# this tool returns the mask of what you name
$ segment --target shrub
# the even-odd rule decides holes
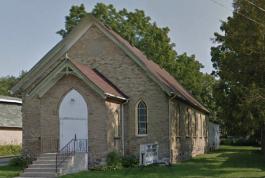
[[[256,138],[252,138],[236,137],[227,137],[229,138],[225,138],[221,139],[221,144],[224,145],[242,146],[257,146],[259,145],[257,140],[254,139]]]
[[[117,170],[122,168],[121,159],[122,161],[121,156],[118,152],[114,151],[113,151],[109,153],[108,153],[106,161],[107,163],[107,168],[110,170]]]
[[[137,156],[131,155],[127,156],[124,156],[122,159],[122,166],[126,168],[128,168],[137,167],[139,163],[138,159],[135,157]]]
[[[10,160],[9,165],[12,166],[16,166],[24,168],[28,166],[33,160],[29,155],[21,155],[23,156],[19,156],[14,158]]]
[[[126,156],[122,157],[120,153],[116,151],[113,151],[107,154],[106,162],[106,165],[98,166],[93,167],[91,170],[96,171],[101,171],[114,170],[118,170],[123,168],[130,168],[137,167],[139,163],[137,157],[133,155]]]
[[[1,145],[0,148],[0,156],[4,156],[17,155],[21,153],[21,145]]]

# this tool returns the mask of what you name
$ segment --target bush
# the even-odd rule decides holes
[[[16,166],[24,168],[27,167],[31,162],[32,164],[33,159],[28,155],[21,155],[23,156],[19,156],[14,158],[10,160],[9,165],[12,166]]]
[[[110,170],[117,170],[122,168],[122,166],[121,162],[122,158],[120,154],[118,152],[114,151],[113,151],[109,153],[108,153],[106,161],[107,163],[107,168]]]
[[[17,155],[21,153],[21,145],[1,145],[0,148],[0,156],[4,156]]]
[[[256,140],[253,138],[236,137],[235,137],[227,137],[229,138],[225,138],[221,139],[221,144],[224,145],[240,146],[257,146],[259,145],[257,140]]]
[[[120,153],[116,151],[113,151],[107,154],[106,162],[106,165],[98,166],[95,167],[90,170],[99,171],[116,170],[122,169],[123,167],[126,168],[130,168],[137,167],[139,163],[137,157],[133,155],[126,156],[122,157]]]
[[[122,166],[126,168],[128,168],[137,167],[139,163],[138,159],[135,157],[137,156],[131,155],[127,156],[124,156],[122,159]]]

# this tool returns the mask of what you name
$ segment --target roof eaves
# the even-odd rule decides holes
[[[16,85],[12,87],[11,92],[13,94],[14,94],[21,90],[26,90],[24,89],[28,87],[22,87],[25,85],[29,85],[34,82],[36,78],[37,80],[37,75],[41,74],[40,69],[52,60],[55,62],[57,60],[79,39],[91,26],[93,23],[91,16],[88,16],[80,22],[80,24],[75,27],[68,35],[59,42],[39,61],[33,66],[30,70]],[[91,19],[91,23],[87,24],[86,22]]]
[[[134,59],[139,59],[139,56],[134,53],[134,52],[130,50],[130,48],[121,42],[120,43],[120,39],[118,39],[116,32],[112,31],[109,27],[101,23],[101,22],[94,18],[96,22],[97,27],[105,34],[116,44],[124,51],[139,65],[143,68],[156,83],[170,96],[173,90],[174,93],[179,93],[177,90],[177,92],[172,89],[171,87],[164,84],[157,79],[156,75],[151,72],[145,65],[141,60],[136,60]],[[205,112],[209,113],[209,111],[202,105],[192,96],[181,86],[187,93],[188,94],[181,94],[190,105],[194,106],[199,109]],[[136,48],[132,46],[126,41],[132,48]],[[162,71],[168,72],[163,69],[161,69]],[[172,76],[169,74],[168,74],[168,75]],[[190,95],[188,96],[185,95]],[[129,51],[129,55],[128,53]]]
[[[132,59],[136,62],[135,63],[142,67],[143,70],[147,73],[148,77],[149,77],[159,85],[163,91],[165,91],[170,97],[171,90],[163,84],[163,83],[156,79],[156,78],[144,65],[140,60],[137,60],[138,56],[136,55],[132,52],[124,45],[120,43],[118,39],[116,39],[116,37],[112,35],[109,31],[104,29],[105,28],[109,28],[98,22],[95,25],[106,35],[117,45]]]
[[[0,99],[0,103],[9,103],[22,104],[22,101],[20,100],[4,99]]]
[[[128,99],[123,97],[117,96],[114,95],[109,93],[105,93],[106,97],[115,98],[119,99],[117,100],[127,101]]]

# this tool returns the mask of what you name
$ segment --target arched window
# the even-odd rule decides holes
[[[144,101],[140,101],[137,106],[137,134],[140,135],[146,135],[147,133],[147,107]]]

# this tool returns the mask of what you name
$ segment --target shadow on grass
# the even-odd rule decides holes
[[[161,178],[168,178],[187,177],[191,178],[200,177],[202,178],[207,177],[265,177],[265,163],[261,156],[261,154],[256,148],[250,147],[222,147],[220,150],[207,154],[199,156],[191,160],[187,161],[171,166],[167,167],[161,166],[153,166],[142,168],[137,168],[125,169],[117,171],[105,171],[107,172],[99,171],[93,171],[85,172],[78,174],[71,175],[65,177],[84,178],[90,178],[94,177],[101,178]]]

